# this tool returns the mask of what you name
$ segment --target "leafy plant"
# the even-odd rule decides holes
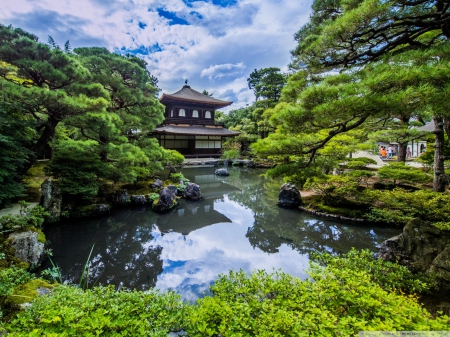
[[[448,206],[450,203],[450,195],[446,193],[433,192],[428,190],[422,190],[410,192],[399,188],[390,191],[383,191],[375,190],[365,191],[365,193],[375,206],[371,210],[366,217],[370,220],[403,225],[415,218],[419,218],[423,220],[434,222],[439,222],[442,227],[445,223],[450,224],[450,210]]]
[[[6,325],[5,330],[12,335],[40,336],[45,335],[89,336],[99,335],[156,336],[166,337],[169,332],[180,330],[185,314],[185,306],[178,295],[173,292],[169,292],[162,294],[153,290],[145,292],[127,290],[118,292],[111,286],[83,290],[72,286],[60,286],[52,291],[52,295],[36,297],[31,308],[18,314],[16,318]]]
[[[373,280],[373,276],[363,270],[345,265],[330,264],[326,266],[312,264],[309,271],[310,279],[304,280],[279,272],[269,274],[262,270],[256,271],[249,275],[242,271],[221,275],[211,288],[212,296],[199,299],[196,307],[190,308],[187,318],[187,331],[189,336],[299,336],[303,335],[314,336],[356,336],[360,330],[445,330],[449,328],[449,317],[443,316],[435,319],[425,310],[420,305],[415,297],[402,295],[384,290]]]
[[[415,184],[424,183],[432,181],[432,177],[428,175],[419,169],[406,165],[400,162],[394,162],[396,163],[391,163],[382,167],[378,171],[378,177],[383,180],[391,181],[395,185],[401,183]]]

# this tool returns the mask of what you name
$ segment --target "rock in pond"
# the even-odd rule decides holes
[[[58,186],[57,186],[52,182],[52,178],[48,178],[41,184],[41,190],[42,194],[40,203],[42,206],[49,214],[46,218],[46,222],[55,222],[60,220],[61,215],[62,195]]]
[[[76,218],[86,218],[102,216],[109,215],[111,210],[111,206],[107,204],[90,204],[92,205],[80,206],[78,207],[72,212],[71,217]]]
[[[300,193],[297,188],[294,184],[287,183],[282,185],[279,195],[278,205],[284,207],[297,207],[301,205],[302,204],[301,197]]]
[[[33,231],[28,231],[24,232],[15,232],[9,235],[8,240],[10,244],[15,250],[15,257],[19,258],[21,261],[29,263],[32,266],[38,266],[43,258],[44,250],[44,243],[38,241],[38,233]]]
[[[147,198],[143,195],[132,195],[130,196],[131,204],[134,206],[143,206],[147,204]]]
[[[113,196],[113,204],[119,206],[123,206],[127,205],[130,201],[130,198],[126,189],[122,189],[122,190],[116,190]]]
[[[151,188],[155,189],[159,189],[163,187],[163,183],[162,180],[158,179],[157,179],[151,184]]]
[[[201,197],[200,186],[194,183],[188,183],[186,186],[184,193],[184,198],[188,199],[189,200],[199,200]]]
[[[221,168],[216,170],[215,169],[215,174],[219,176],[229,176],[229,173],[227,169]]]
[[[160,193],[159,199],[155,200],[152,205],[152,209],[157,212],[163,212],[168,210],[174,207],[177,203],[177,195],[176,197],[177,191],[176,186],[172,186],[175,187],[175,192],[173,188],[168,188],[171,186],[164,188],[163,188]]]
[[[450,286],[450,232],[441,230],[430,223],[419,219],[413,219],[404,228],[402,233],[383,242],[380,246],[380,250],[377,257],[390,261],[397,262],[402,265],[406,266],[414,272],[435,272],[439,274],[440,281]]]

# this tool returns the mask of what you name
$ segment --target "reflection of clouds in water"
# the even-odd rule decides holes
[[[193,300],[208,290],[208,286],[216,279],[218,274],[227,274],[230,269],[238,270],[242,269],[248,272],[257,269],[265,269],[269,272],[274,269],[280,269],[292,275],[305,276],[303,270],[308,267],[308,259],[293,250],[286,245],[282,245],[278,254],[268,254],[251,246],[245,236],[247,225],[232,223],[219,223],[190,233],[185,240],[184,236],[174,232],[161,236],[154,232],[154,238],[150,245],[163,247],[161,257],[164,262],[163,272],[158,278],[156,287],[162,290],[173,289],[183,294],[184,299]],[[243,213],[244,217],[249,215]]]

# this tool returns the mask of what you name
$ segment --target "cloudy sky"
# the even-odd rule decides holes
[[[206,90],[217,98],[234,102],[230,109],[238,108],[254,102],[254,95],[247,87],[247,78],[254,69],[274,66],[286,71],[290,58],[290,52],[295,46],[293,35],[308,19],[312,0],[89,0],[0,0],[0,23],[21,28],[38,36],[41,42],[47,42],[49,34],[61,46],[69,39],[72,47],[91,46],[103,46],[112,51],[131,52],[145,59],[152,74],[159,78],[159,87],[166,93],[172,93],[180,89],[187,78],[192,88],[199,91]]]

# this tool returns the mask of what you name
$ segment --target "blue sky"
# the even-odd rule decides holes
[[[254,101],[254,95],[247,87],[247,78],[254,69],[274,66],[286,71],[290,58],[290,52],[295,46],[293,35],[308,19],[312,0],[103,0],[11,0],[0,3],[0,23],[22,28],[38,36],[41,42],[47,42],[49,34],[61,46],[69,39],[72,47],[91,46],[101,46],[109,49],[133,53],[147,61],[150,72],[159,79],[159,86],[164,93],[172,93],[180,89],[187,78],[192,88],[199,91],[206,90],[217,98],[235,102],[227,110],[239,108]]]

